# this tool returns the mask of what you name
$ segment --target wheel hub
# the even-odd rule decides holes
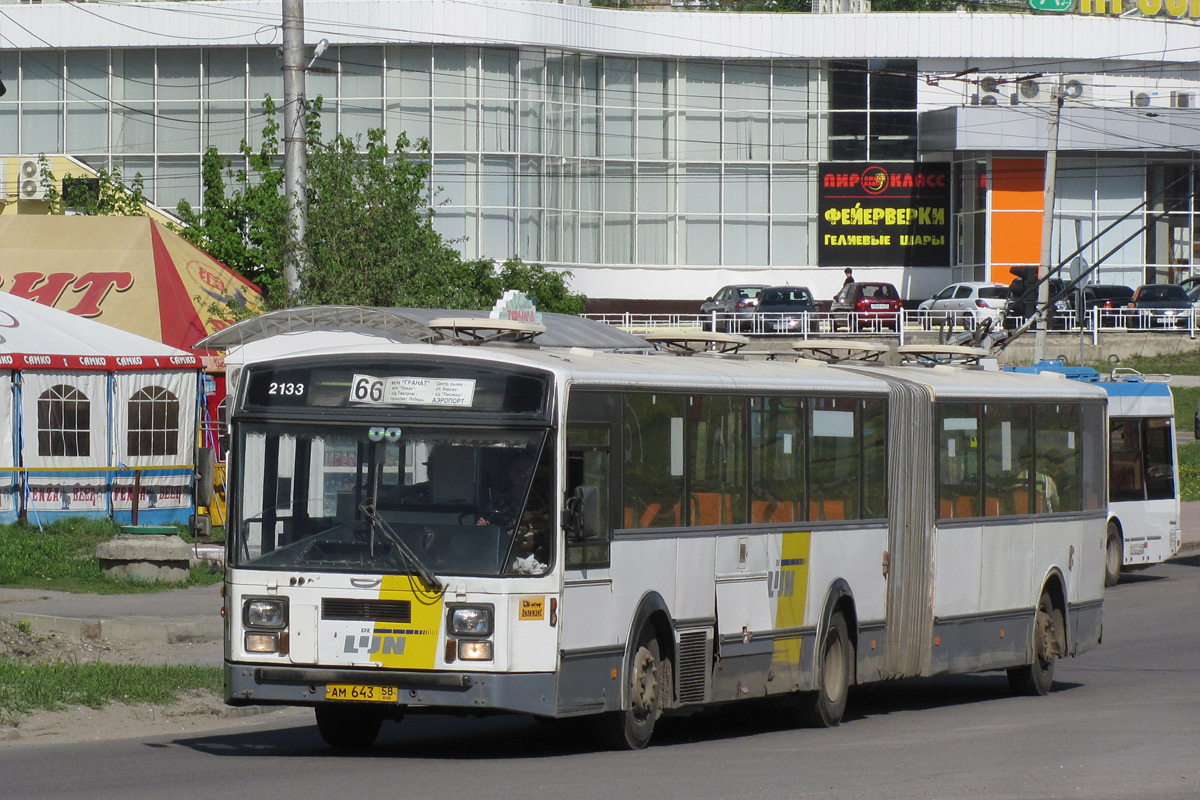
[[[634,714],[640,718],[644,718],[652,712],[656,705],[658,686],[657,674],[658,666],[656,661],[648,650],[640,647],[635,659],[632,680],[632,692],[631,703]]]

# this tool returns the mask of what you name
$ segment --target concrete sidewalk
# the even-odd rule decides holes
[[[84,595],[33,589],[0,588],[0,620],[15,622],[27,619],[39,633],[56,633],[80,638],[101,639],[116,643],[148,643],[171,644],[215,642],[223,638],[222,602],[219,585],[162,592],[125,595]],[[1200,502],[1182,503],[1183,544],[1178,558],[1200,554]]]
[[[82,639],[103,639],[111,642],[176,644],[220,641],[223,635],[222,602],[219,585],[150,593],[109,595],[78,594],[34,589],[0,588],[0,620],[16,623],[26,619],[38,633],[57,633]]]

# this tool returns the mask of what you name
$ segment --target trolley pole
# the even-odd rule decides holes
[[[299,277],[307,219],[307,147],[304,46],[304,21],[303,0],[282,0],[282,18],[284,97],[284,149],[285,193],[288,205],[288,244],[284,275],[288,294],[294,297],[298,294],[300,285]]]
[[[1048,319],[1049,285],[1047,278],[1050,268],[1054,205],[1059,123],[1064,98],[1060,78],[1053,91],[1055,104],[1048,125],[1047,135],[1048,139],[1044,175],[1044,201],[1040,259],[1038,274],[1039,280],[1037,296],[1034,351],[1034,364],[1045,358],[1046,328]]]

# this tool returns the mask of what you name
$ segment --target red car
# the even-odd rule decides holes
[[[843,286],[833,299],[830,309],[831,314],[836,315],[840,313],[854,312],[848,316],[850,329],[855,330],[887,328],[898,331],[900,320],[900,315],[903,305],[896,288],[891,283],[873,282],[855,282]],[[845,320],[833,315],[833,327],[836,331]]]

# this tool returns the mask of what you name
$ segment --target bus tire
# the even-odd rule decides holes
[[[1117,585],[1120,579],[1123,562],[1123,539],[1120,527],[1115,520],[1110,520],[1107,527],[1105,574],[1105,587],[1111,587]]]
[[[612,750],[635,750],[644,748],[650,740],[657,720],[662,712],[664,692],[669,690],[664,679],[669,672],[661,658],[661,650],[655,632],[648,625],[640,634],[627,669],[629,685],[629,706],[620,711],[606,713],[597,718],[598,732],[601,742]]]
[[[802,721],[812,727],[836,727],[842,719],[846,706],[855,656],[855,649],[849,635],[849,627],[842,612],[836,610],[832,615],[820,643],[816,664],[815,691],[809,693],[806,699],[801,701]]]
[[[1045,696],[1052,688],[1055,660],[1062,654],[1062,645],[1065,639],[1065,631],[1061,611],[1055,607],[1048,592],[1043,592],[1035,617],[1033,663],[1007,669],[1008,681],[1013,692],[1020,695]]]
[[[339,750],[363,750],[371,747],[379,734],[383,718],[367,709],[352,706],[333,704],[315,706],[315,714],[318,730],[323,740],[329,747]]]

